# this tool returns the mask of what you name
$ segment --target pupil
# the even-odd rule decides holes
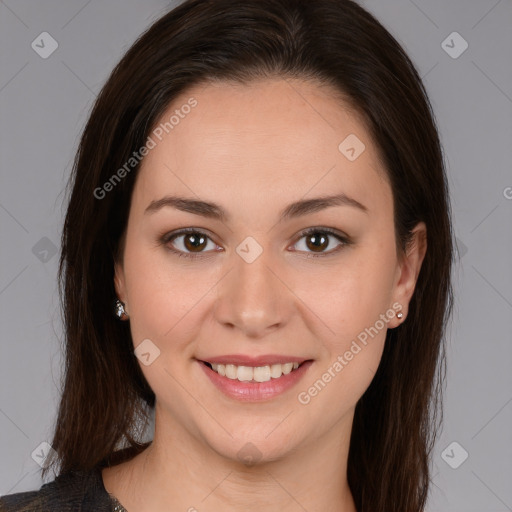
[[[202,246],[204,246],[205,241],[205,237],[201,235],[197,236],[193,234],[189,234],[185,239],[185,246],[186,244],[188,250],[202,248]],[[192,245],[188,242],[192,241]]]
[[[327,237],[323,235],[318,236],[314,235],[312,235],[308,238],[313,241],[312,249],[319,249],[325,248],[325,242],[327,241]]]

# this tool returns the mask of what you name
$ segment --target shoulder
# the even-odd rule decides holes
[[[59,476],[54,480],[41,486],[39,490],[11,494],[0,497],[0,512],[48,512],[55,509],[61,512],[110,512],[113,508],[111,499],[103,485],[100,468],[87,471],[80,471],[68,473]]]

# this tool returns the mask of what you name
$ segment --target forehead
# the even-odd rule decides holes
[[[362,202],[382,207],[390,206],[391,194],[377,150],[361,117],[328,86],[297,80],[274,79],[241,84],[217,82],[194,86],[176,98],[157,122],[150,135],[155,145],[143,160],[134,193],[134,204],[147,203],[166,193],[178,193],[212,199],[222,204],[233,204],[238,197],[240,207],[256,204],[274,209],[291,200],[340,192],[355,196]]]

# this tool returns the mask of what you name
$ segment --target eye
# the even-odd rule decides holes
[[[210,248],[211,249],[215,250],[216,246],[207,234],[194,228],[186,228],[177,232],[169,233],[163,236],[160,241],[164,245],[172,252],[177,254],[180,257],[194,258],[203,256],[202,252],[210,252],[205,250],[208,246],[208,241],[212,242]]]
[[[184,228],[184,229],[163,235],[160,239],[160,243],[165,246],[170,251],[181,257],[191,258],[204,257],[207,252],[217,251],[217,245],[213,242],[208,234],[195,228]],[[306,257],[323,257],[331,255],[340,251],[343,247],[351,244],[352,242],[348,237],[330,228],[323,228],[313,227],[301,232],[299,240],[294,246],[300,245],[300,241],[304,238],[306,240],[299,252],[312,252]],[[325,250],[332,245],[331,242],[334,239],[340,243],[329,251]],[[211,242],[210,249],[208,251],[208,243]]]
[[[305,239],[303,246],[306,249],[298,249],[307,252],[310,250],[314,254],[308,254],[307,257],[318,257],[329,256],[340,251],[343,247],[352,243],[348,237],[330,228],[316,228],[310,228],[301,232],[299,241],[295,245],[300,245],[300,240]],[[338,240],[339,244],[333,249],[326,251],[327,248],[333,244],[329,241],[333,239]]]

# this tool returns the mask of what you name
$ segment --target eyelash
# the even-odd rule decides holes
[[[346,236],[330,228],[313,227],[304,230],[300,233],[298,238],[294,245],[302,238],[311,234],[318,233],[330,235],[343,243],[335,249],[319,254],[307,253],[307,258],[327,257],[339,252],[344,247],[352,244],[352,241]],[[182,235],[193,234],[202,235],[211,240],[207,233],[196,228],[184,228],[170,233],[165,234],[159,239],[160,244],[166,246],[167,250],[175,254],[179,257],[183,257],[193,259],[205,257],[203,253],[191,254],[175,249],[167,244]]]

